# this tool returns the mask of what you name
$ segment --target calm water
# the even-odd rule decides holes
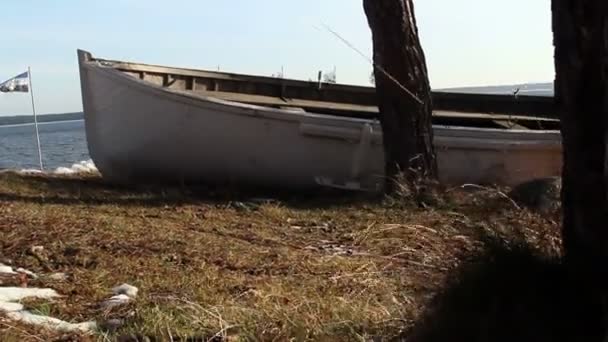
[[[39,123],[39,128],[43,160],[44,167],[48,170],[63,166],[70,166],[75,163],[89,159],[83,120],[71,121],[45,123]],[[38,156],[35,133],[35,128],[33,124],[24,125],[0,126],[0,169],[12,169],[39,168]]]

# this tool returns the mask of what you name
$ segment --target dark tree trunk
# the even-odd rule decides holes
[[[437,174],[436,160],[433,145],[431,93],[424,54],[420,44],[412,0],[363,0],[364,8],[372,32],[375,68],[375,81],[380,112],[380,120],[383,131],[386,164],[385,171],[388,178],[394,180],[396,175],[403,172],[408,182],[420,177],[436,178]],[[388,191],[392,190],[393,182],[388,181]],[[416,96],[409,95],[408,91]]]
[[[608,278],[608,136],[608,0],[552,0],[556,76],[555,83],[555,100],[560,112],[562,132],[563,159],[562,184],[563,228],[562,233],[566,264],[570,273],[570,278],[575,287],[575,300],[585,308],[579,318],[589,341],[606,341]]]
[[[603,287],[607,285],[608,265],[608,121],[608,0],[552,0],[556,76],[555,85],[555,98],[560,112],[562,132],[564,161],[562,183],[563,227],[563,240],[567,261],[580,271],[585,271],[591,282]]]

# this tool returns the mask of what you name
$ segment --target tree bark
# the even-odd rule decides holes
[[[374,74],[380,113],[380,121],[382,128],[386,163],[385,170],[387,176],[391,181],[401,172],[406,176],[405,181],[412,181],[421,177],[433,179],[437,177],[437,166],[433,144],[431,92],[424,53],[420,44],[412,0],[363,0],[364,8],[372,33],[374,57]],[[388,181],[388,191],[392,190],[393,182]],[[410,95],[405,89],[409,90],[415,97]]]
[[[555,55],[555,100],[560,112],[563,151],[562,192],[563,220],[563,242],[566,261],[585,273],[596,286],[606,286],[608,278],[608,105],[608,0],[552,0],[552,6]]]

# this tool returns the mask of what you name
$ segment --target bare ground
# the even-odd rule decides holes
[[[511,274],[544,274],[540,279],[550,280],[559,255],[559,217],[542,217],[518,208],[496,189],[439,189],[430,205],[419,205],[405,199],[352,198],[339,194],[229,194],[201,188],[121,188],[105,185],[96,175],[73,177],[29,176],[0,172],[0,260],[42,274],[65,272],[67,281],[32,280],[26,286],[51,287],[66,297],[58,301],[26,303],[28,307],[69,321],[121,319],[126,323],[116,331],[87,336],[67,335],[41,330],[0,319],[0,341],[52,341],[137,340],[135,336],[148,336],[150,340],[355,341],[404,339],[423,340],[492,340],[490,332],[508,329],[479,322],[504,307],[527,298],[536,298],[540,292],[525,286],[520,291],[504,292],[498,301],[478,280],[500,288],[506,282],[525,283],[527,278],[513,278]],[[110,288],[127,282],[140,288],[136,302],[106,313],[96,305],[108,297]],[[483,276],[467,271],[481,262]],[[491,275],[498,267],[505,267],[509,275]],[[32,246],[43,246],[42,253],[31,253]],[[451,310],[441,309],[447,297]],[[430,336],[440,330],[451,335]]]

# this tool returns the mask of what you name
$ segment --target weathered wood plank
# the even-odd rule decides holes
[[[377,102],[374,88],[366,86],[324,83],[320,90],[316,81],[306,81],[269,77],[170,67],[96,59],[108,66],[130,74],[135,73],[139,74],[141,79],[147,80],[146,74],[151,75],[171,75],[184,79],[193,78],[196,86],[191,89],[186,85],[185,90],[197,92],[205,90],[225,91],[232,88],[233,93],[228,99],[235,97],[235,101],[244,94],[235,93],[233,89],[239,89],[239,84],[246,84],[247,95],[265,97],[269,99],[255,99],[254,104],[277,106],[285,103],[276,103],[278,93],[291,102],[296,101],[303,101],[308,104],[308,108],[316,108],[359,113],[354,117],[373,117],[377,115]],[[511,120],[526,120],[522,117],[537,121],[541,118],[558,118],[552,97],[500,95],[490,94],[468,94],[432,91],[433,107],[435,111],[448,111],[462,113],[485,113],[499,115],[511,115]]]
[[[214,91],[203,91],[199,90],[194,93],[204,96],[213,97],[224,100],[264,106],[283,107],[298,107],[311,110],[318,110],[319,114],[326,110],[369,114],[369,117],[374,117],[378,112],[378,107],[374,106],[369,106],[321,101],[294,99],[265,96]],[[447,118],[485,119],[489,120],[515,123],[521,121],[557,122],[560,120],[547,118],[517,115],[494,114],[461,112],[455,111],[435,110],[432,116]]]
[[[175,75],[190,76],[208,80],[217,86],[211,88],[221,90],[223,82],[243,82],[256,84],[264,96],[275,96],[281,92],[281,87],[285,86],[290,89],[299,89],[298,94],[304,100],[311,100],[317,98],[323,98],[329,101],[368,105],[376,105],[375,89],[371,87],[352,85],[324,83],[320,90],[316,81],[304,81],[289,79],[279,79],[271,77],[247,75],[200,70],[167,67],[142,64],[109,61],[112,66],[118,70],[130,72],[170,74]],[[538,117],[557,118],[553,97],[533,96],[523,96],[484,94],[470,94],[433,91],[432,95],[434,109],[464,112],[496,113]],[[339,102],[327,95],[330,93],[340,93]]]

